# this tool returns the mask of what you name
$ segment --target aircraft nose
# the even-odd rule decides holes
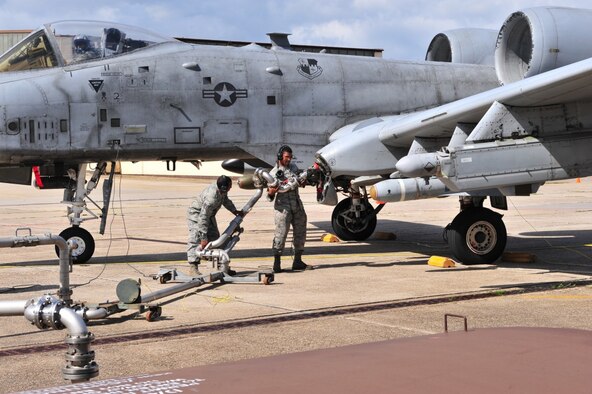
[[[328,175],[331,174],[331,167],[323,155],[319,153],[318,152],[315,156],[314,166],[320,170],[324,175]]]

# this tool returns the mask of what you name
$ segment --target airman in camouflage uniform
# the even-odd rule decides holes
[[[232,185],[231,179],[226,176],[220,176],[217,180],[206,188],[201,193],[192,203],[188,210],[187,219],[189,230],[189,236],[187,250],[187,259],[191,267],[193,274],[200,275],[198,265],[200,260],[196,253],[204,248],[209,242],[214,241],[220,237],[215,216],[222,205],[229,211],[236,215],[242,215],[242,211],[237,210],[233,202],[229,199],[227,194]]]
[[[306,239],[307,223],[307,216],[298,192],[298,188],[282,193],[278,193],[278,188],[268,188],[268,198],[271,200],[275,199],[274,207],[275,211],[275,233],[272,248],[274,256],[274,261],[273,270],[277,273],[282,272],[281,265],[281,259],[290,225],[293,227],[293,242],[295,253],[292,269],[297,271],[314,269],[313,267],[306,264],[302,261],[302,256]],[[298,175],[299,171],[297,166],[291,162],[292,158],[292,151],[289,146],[283,145],[278,152],[278,161],[270,173],[282,183]]]

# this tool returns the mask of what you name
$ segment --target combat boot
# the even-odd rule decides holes
[[[236,271],[229,268],[228,269],[226,273],[227,275],[232,276],[236,275],[237,273]]]
[[[283,272],[282,268],[281,267],[281,255],[278,253],[274,253],[274,260],[273,269],[274,273],[279,273]]]
[[[292,270],[295,271],[314,270],[313,266],[305,264],[302,260],[302,252],[297,252],[296,251],[294,260],[292,266]]]
[[[199,267],[199,263],[189,263],[190,267],[190,275],[193,277],[201,276],[202,275],[198,267]]]

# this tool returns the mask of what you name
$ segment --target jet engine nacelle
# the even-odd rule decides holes
[[[498,78],[502,84],[507,84],[585,59],[592,56],[592,41],[588,38],[592,36],[592,10],[555,7],[537,7],[513,13],[507,18],[500,31],[497,41],[495,53],[495,65]]]
[[[498,32],[496,30],[473,28],[462,28],[443,32],[436,35],[430,43],[425,58],[428,61],[435,61],[470,64],[485,65],[494,65],[494,54]]]

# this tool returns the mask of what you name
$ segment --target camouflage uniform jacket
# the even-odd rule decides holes
[[[208,227],[210,226],[210,223],[215,223],[215,216],[222,205],[231,212],[236,211],[236,208],[232,201],[229,199],[227,194],[221,194],[215,182],[203,190],[199,196],[193,201],[188,210],[188,220],[195,222],[195,226],[197,227],[199,240],[207,240]]]
[[[275,210],[288,209],[292,211],[296,210],[303,209],[299,194],[299,188],[283,193],[276,193],[274,206]],[[278,162],[270,172],[270,174],[281,182],[298,176],[299,172],[300,172],[298,168],[294,163],[290,163],[288,168],[283,166]],[[280,176],[277,175],[279,171]]]

